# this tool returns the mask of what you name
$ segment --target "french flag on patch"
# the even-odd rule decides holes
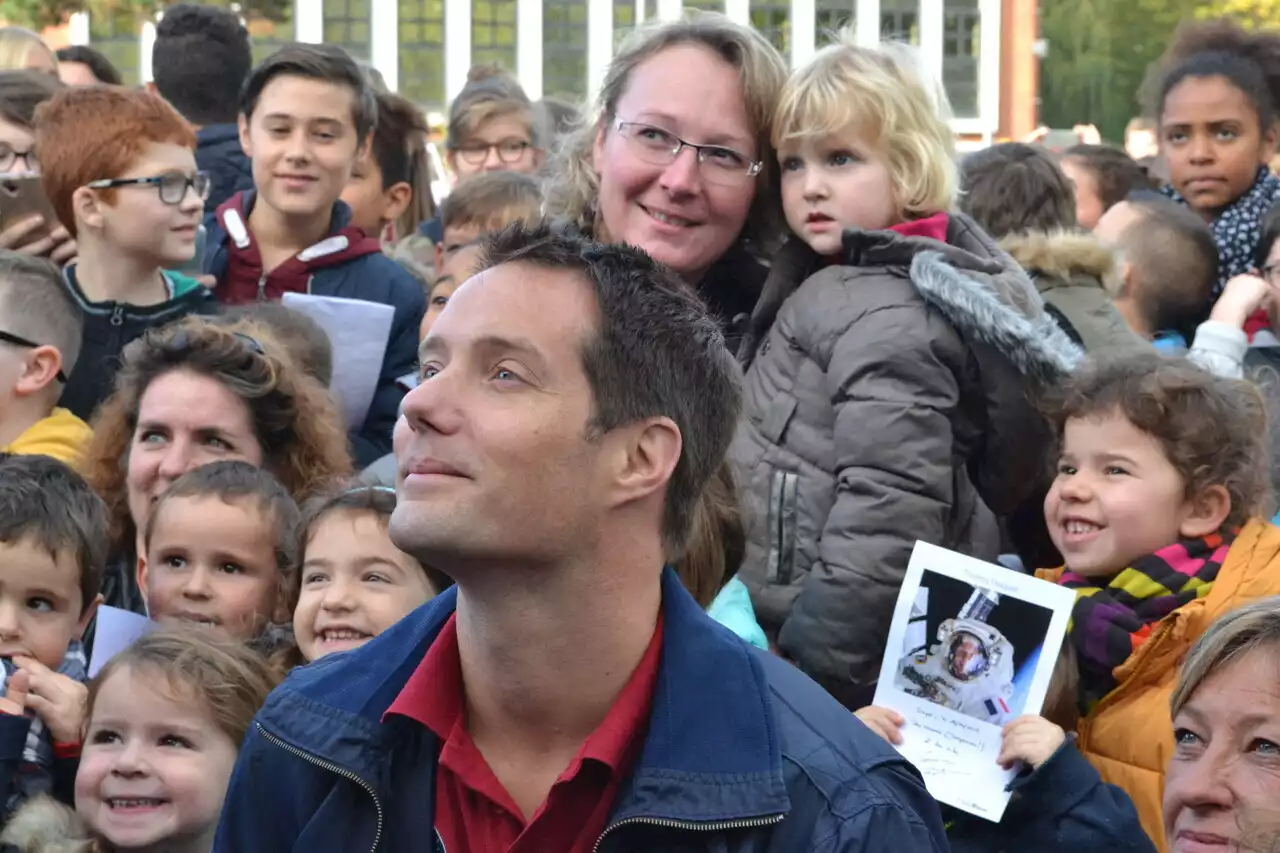
[[[994,701],[991,699],[986,699],[985,704],[989,714],[995,716],[1001,713],[1007,714],[1011,711],[1003,699],[998,698]]]

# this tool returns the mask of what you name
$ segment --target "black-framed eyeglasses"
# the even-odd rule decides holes
[[[735,185],[744,183],[759,174],[763,166],[763,161],[753,159],[742,153],[726,146],[691,143],[662,128],[642,122],[617,120],[614,127],[622,136],[631,142],[640,157],[653,165],[666,166],[674,162],[685,147],[695,150],[700,173],[708,181],[724,185]]]
[[[22,337],[6,332],[0,331],[0,341],[24,348],[35,349],[43,345]],[[63,369],[59,369],[56,375],[56,380],[64,385],[69,381]]]
[[[156,186],[161,202],[170,205],[181,204],[190,188],[203,201],[208,199],[211,188],[211,178],[208,172],[198,172],[191,176],[179,171],[171,171],[157,176],[122,179],[102,179],[89,182],[86,186],[92,189],[104,189],[128,186]]]
[[[35,157],[34,148],[29,148],[23,152],[15,149],[7,143],[0,143],[0,173],[12,173],[18,161],[21,158],[25,172],[35,172],[38,168],[38,163]]]
[[[502,163],[509,165],[517,163],[528,149],[532,147],[532,143],[526,140],[512,138],[495,143],[470,143],[460,146],[457,150],[464,161],[472,165],[481,165],[487,160],[490,151],[496,151],[499,159]]]

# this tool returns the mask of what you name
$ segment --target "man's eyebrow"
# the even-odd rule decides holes
[[[472,344],[472,348],[492,351],[521,353],[541,363],[543,359],[542,351],[529,340],[517,337],[507,337],[500,335],[484,335],[475,339]],[[440,336],[429,336],[422,341],[419,350],[419,361],[423,360],[426,356],[449,349],[448,342]]]

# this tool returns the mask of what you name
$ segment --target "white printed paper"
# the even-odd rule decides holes
[[[149,632],[155,626],[147,617],[133,612],[109,606],[101,605],[97,611],[92,653],[88,668],[89,678],[95,677],[109,659],[126,648],[136,640]]]
[[[394,317],[394,308],[389,305],[361,300],[286,292],[282,298],[282,305],[308,315],[323,328],[329,338],[333,353],[333,376],[330,389],[341,409],[348,429],[357,429],[364,423],[379,381]]]
[[[1003,725],[1024,714],[1040,713],[1076,597],[1072,590],[921,542],[916,544],[895,610],[873,704],[897,711],[905,719],[899,751],[921,771],[931,795],[939,801],[995,822],[1000,820],[1010,797],[1007,787],[1019,768],[1006,771],[998,765]]]

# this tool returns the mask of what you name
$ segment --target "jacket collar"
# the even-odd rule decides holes
[[[198,147],[221,145],[234,140],[239,148],[239,132],[237,123],[212,124],[201,127],[196,133]]]
[[[662,574],[664,633],[662,656],[645,743],[637,765],[621,796],[612,822],[640,816],[701,823],[780,815],[790,808],[782,766],[781,739],[770,689],[755,651],[710,620],[683,587],[669,566]],[[442,594],[357,651],[328,657],[298,670],[268,701],[257,719],[270,735],[323,761],[337,765],[371,782],[385,777],[383,766],[408,720],[381,718],[457,606],[456,588]]]

